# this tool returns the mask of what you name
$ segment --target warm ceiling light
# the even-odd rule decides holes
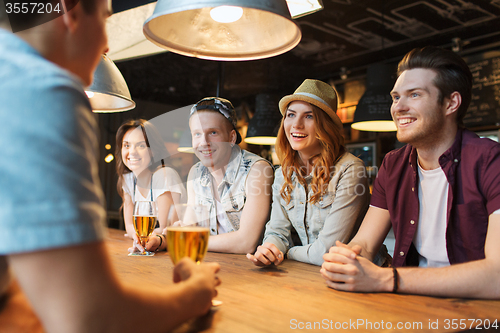
[[[387,64],[376,64],[371,66],[367,69],[366,84],[366,90],[360,99],[355,110],[353,122],[351,128],[358,130],[367,131],[385,132],[397,130],[395,123],[393,122],[390,110],[392,103],[392,99],[390,95],[394,82],[395,67]]]
[[[111,153],[107,155],[104,160],[105,160],[106,163],[111,163],[114,159],[113,153],[112,155]]]
[[[192,147],[180,147],[180,145],[177,149],[178,152],[187,153],[194,153],[194,151]]]
[[[354,129],[362,131],[386,132],[395,131],[397,130],[395,123],[391,120],[376,120],[372,121],[367,121],[354,123],[350,126]]]
[[[213,8],[210,12],[210,14],[211,18],[217,22],[222,23],[230,23],[238,21],[242,16],[243,14],[243,10],[241,7],[229,6],[220,6]]]
[[[85,89],[86,93],[89,98],[93,112],[98,113],[106,113],[127,111],[135,108],[135,103],[132,99],[126,83],[121,73],[114,63],[107,56],[103,55],[99,64],[94,73],[93,81],[91,85]]]
[[[315,12],[323,9],[322,0],[286,0],[292,18],[295,19]]]
[[[112,146],[110,144],[106,144],[105,147],[106,150],[111,150]]]
[[[244,143],[245,142],[249,144],[262,145],[275,145],[277,137],[275,135],[274,137],[270,136],[262,136],[258,137],[248,137],[244,139]]]
[[[274,145],[276,141],[278,132],[281,122],[282,116],[279,110],[278,105],[279,98],[275,95],[261,93],[256,96],[255,111],[254,116],[250,119],[245,139],[243,141],[250,144],[263,145]]]
[[[186,129],[182,134],[179,141],[179,145],[177,149],[177,151],[185,153],[194,153],[194,151],[192,145],[192,138],[191,133],[189,129]]]
[[[143,31],[147,39],[159,46],[176,53],[199,58],[217,60],[245,60],[260,59],[278,55],[291,50],[300,42],[301,34],[299,26],[292,20],[285,0],[264,1],[231,0],[185,0],[181,1],[159,0],[156,5],[153,15],[144,23]],[[240,19],[231,23],[224,23],[216,22],[210,15],[213,7],[230,6],[242,8],[243,13]]]

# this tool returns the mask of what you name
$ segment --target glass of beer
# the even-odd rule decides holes
[[[133,217],[133,223],[136,234],[141,245],[144,247],[153,231],[156,225],[157,219],[157,209],[155,201],[136,201],[134,206]],[[155,253],[145,251],[140,254],[149,256]]]
[[[172,220],[168,222],[166,237],[168,252],[174,264],[184,257],[188,257],[199,264],[203,259],[207,251],[209,235],[209,217],[207,208],[201,205],[187,204],[175,204],[170,209],[175,209],[175,213],[169,216],[178,216],[177,222]]]

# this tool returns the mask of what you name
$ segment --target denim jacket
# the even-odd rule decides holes
[[[270,221],[267,223],[263,242],[270,242],[277,246],[290,259],[318,265],[323,263],[322,257],[337,240],[346,243],[350,241],[357,231],[368,208],[370,195],[365,168],[363,162],[349,153],[345,153],[336,164],[332,170],[333,175],[329,183],[327,191],[317,203],[311,204],[308,200],[312,194],[311,188],[307,194],[303,185],[299,183],[295,174],[292,175],[293,188],[290,201],[288,205],[279,193],[284,183],[284,177],[281,168],[276,171],[273,186],[273,201]],[[291,240],[291,228],[296,230],[302,244],[293,244]],[[313,176],[308,175],[305,179],[309,184]]]
[[[259,161],[268,161],[254,154],[242,149],[237,145],[232,148],[231,157],[222,182],[218,186],[219,197],[229,220],[230,225],[223,225],[224,229],[228,232],[237,231],[240,226],[240,220],[242,211],[246,201],[246,180],[252,166]],[[194,203],[203,205],[208,207],[210,218],[210,234],[215,235],[218,233],[216,213],[216,205],[211,186],[212,177],[208,169],[200,161],[191,168],[189,179],[192,183],[193,191],[195,195]]]

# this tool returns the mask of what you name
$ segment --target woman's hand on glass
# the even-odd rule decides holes
[[[133,234],[132,235],[133,241],[133,245],[128,250],[130,253],[141,252],[141,253],[145,251],[145,250],[141,245],[139,241],[138,237],[135,233]]]
[[[144,248],[144,250],[151,252],[156,252],[167,249],[166,248],[166,238],[164,234],[159,234],[153,233],[146,244]],[[140,248],[135,245],[137,245],[141,246],[135,242],[134,241],[134,246],[136,249],[136,251],[140,251]]]

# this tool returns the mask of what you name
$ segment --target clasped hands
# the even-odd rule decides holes
[[[340,241],[336,241],[336,246],[331,247],[328,253],[323,255],[324,262],[320,271],[328,286],[336,290],[366,292],[383,292],[392,290],[392,270],[382,268],[374,264],[369,260],[361,256],[361,247],[358,245],[351,246],[344,244]]]

